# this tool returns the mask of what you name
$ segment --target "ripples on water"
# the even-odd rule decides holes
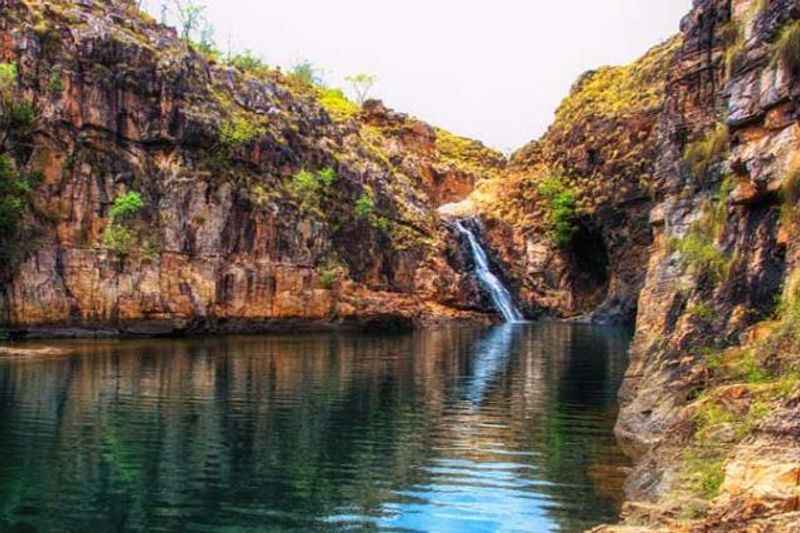
[[[613,330],[558,324],[501,326],[488,329],[456,328],[397,337],[346,334],[64,343],[77,351],[74,357],[0,360],[0,529],[24,531],[169,531],[212,532],[385,530],[396,531],[576,531],[616,517],[626,462],[613,440],[615,393],[625,368],[626,334]]]

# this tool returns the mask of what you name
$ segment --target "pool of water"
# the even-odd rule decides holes
[[[159,531],[216,532],[294,531],[578,531],[617,517],[627,461],[613,439],[616,392],[626,367],[627,333],[617,330],[565,324],[532,324],[477,328],[453,328],[396,336],[344,334],[119,341],[62,342],[57,345],[74,351],[70,356],[0,359],[0,530],[52,532]]]

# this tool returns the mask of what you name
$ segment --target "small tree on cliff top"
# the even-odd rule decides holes
[[[359,105],[362,105],[368,98],[371,90],[377,81],[377,76],[364,73],[359,73],[354,75],[348,76],[345,79],[351,87],[355,96],[355,98]]]
[[[208,27],[205,11],[207,7],[204,3],[197,0],[173,0],[174,11],[180,25],[179,29],[181,37],[185,40],[190,40],[193,34],[201,29],[204,25]]]

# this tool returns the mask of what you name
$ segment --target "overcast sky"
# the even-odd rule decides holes
[[[599,65],[628,63],[678,30],[680,18],[689,11],[691,0],[446,0],[401,0],[397,1],[361,0],[207,0],[209,18],[215,27],[218,47],[226,51],[229,40],[235,49],[253,49],[270,65],[290,66],[306,58],[323,69],[327,83],[342,86],[344,76],[361,71],[378,75],[379,81],[373,92],[391,107],[466,136],[476,138],[499,149],[517,148],[542,134],[552,120],[555,109],[579,74]],[[150,10],[157,14],[161,0],[148,0]]]

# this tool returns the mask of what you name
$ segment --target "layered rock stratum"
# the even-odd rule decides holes
[[[461,269],[460,254],[434,209],[442,203],[463,198],[480,177],[503,169],[506,160],[498,153],[370,101],[361,111],[337,92],[320,89],[270,68],[241,69],[202,54],[126,1],[36,2],[2,0],[0,61],[17,65],[17,98],[32,102],[38,116],[30,147],[18,163],[43,175],[26,216],[30,239],[20,239],[21,263],[5,269],[0,314],[11,329],[30,334],[78,334],[85,332],[165,334],[189,331],[237,331],[333,324],[382,324],[402,326],[453,318],[475,318],[477,286]],[[123,251],[104,235],[113,224],[111,209],[116,198],[133,192],[141,196],[144,206],[127,225],[132,238]],[[334,182],[318,181],[325,172]]]

